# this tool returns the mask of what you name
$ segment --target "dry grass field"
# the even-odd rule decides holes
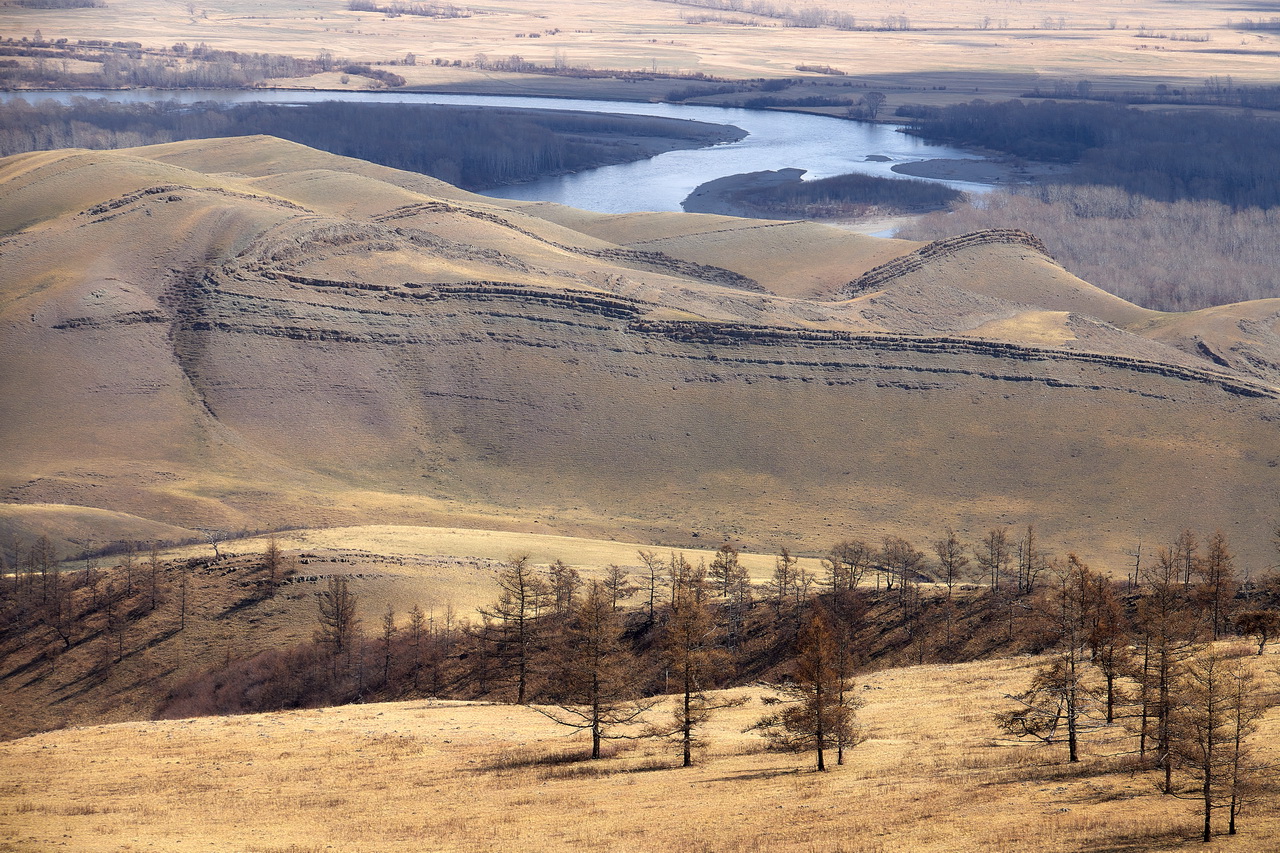
[[[0,849],[7,851],[235,851],[239,853],[308,853],[327,850],[386,852],[427,850],[759,851],[1174,851],[1206,849],[1197,839],[1197,803],[1158,795],[1154,773],[1137,771],[1124,754],[1134,743],[1116,728],[1090,736],[1081,764],[1067,764],[1062,747],[1033,747],[1000,739],[991,715],[1006,706],[1005,694],[1024,689],[1037,660],[1028,659],[880,671],[861,679],[867,741],[849,753],[846,765],[818,775],[810,757],[763,752],[759,738],[741,731],[763,713],[764,686],[737,689],[748,703],[712,718],[709,747],[692,769],[679,769],[676,752],[650,741],[635,741],[598,763],[580,760],[585,743],[528,708],[430,700],[236,717],[134,723],[67,729],[0,744]],[[1212,850],[1272,852],[1280,832],[1280,810],[1272,799],[1249,807],[1240,819],[1240,835],[1215,839]],[[1273,711],[1257,737],[1273,756],[1280,718]]]
[[[695,72],[734,78],[797,76],[797,65],[833,67],[888,93],[890,108],[903,101],[924,102],[1016,96],[1037,83],[1087,79],[1100,88],[1122,88],[1133,83],[1199,84],[1209,76],[1231,77],[1238,82],[1274,82],[1280,37],[1270,32],[1246,32],[1228,27],[1228,20],[1267,18],[1267,7],[1113,0],[1080,6],[1050,0],[990,3],[962,0],[943,3],[856,4],[843,0],[781,5],[818,8],[853,16],[859,26],[882,28],[889,18],[893,32],[784,27],[779,20],[732,11],[707,15],[710,10],[651,0],[621,6],[601,0],[501,0],[497,3],[455,4],[474,13],[468,18],[444,19],[349,11],[343,0],[221,0],[212,4],[166,0],[113,0],[103,9],[49,10],[0,6],[0,32],[16,38],[40,30],[45,38],[133,40],[152,46],[202,42],[216,48],[311,57],[323,51],[361,62],[398,61],[414,53],[418,64],[394,69],[414,85],[463,91],[647,98],[668,92],[671,81],[644,84],[573,80],[432,66],[432,59],[471,61],[480,53],[494,59],[517,55],[536,63],[672,73]],[[359,77],[345,83],[329,73],[308,81],[280,81],[285,85],[335,87],[367,85]]]

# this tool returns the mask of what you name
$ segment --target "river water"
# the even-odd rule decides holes
[[[646,160],[600,168],[489,190],[483,194],[500,198],[549,201],[598,212],[679,211],[681,202],[702,182],[734,174],[786,168],[806,169],[806,180],[856,172],[891,178],[902,178],[889,169],[895,164],[935,158],[981,159],[979,155],[959,149],[930,144],[897,131],[895,127],[797,113],[655,103],[498,96],[449,95],[407,92],[346,92],[278,90],[127,90],[34,93],[0,92],[1,100],[22,96],[33,102],[50,98],[68,104],[74,97],[101,98],[130,103],[174,100],[183,103],[214,101],[228,104],[250,102],[297,104],[336,100],[376,103],[410,103],[585,111],[666,117],[733,125],[749,133],[743,140],[705,148],[668,152]],[[964,191],[983,192],[990,186],[958,181],[938,181]]]

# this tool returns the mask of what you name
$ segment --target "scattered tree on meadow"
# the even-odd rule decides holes
[[[1072,553],[1065,563],[1057,563],[1051,570],[1053,578],[1051,587],[1039,603],[1055,637],[1055,650],[1049,662],[1036,673],[1029,689],[1020,695],[1008,697],[1017,701],[1020,707],[996,716],[1003,729],[1018,737],[1032,737],[1047,743],[1061,742],[1064,727],[1070,763],[1079,761],[1079,736],[1083,729],[1098,724],[1090,715],[1095,699],[1086,681],[1088,662],[1084,655],[1088,636],[1090,601],[1095,583],[1092,571]]]
[[[728,661],[728,656],[717,642],[715,623],[707,604],[708,592],[705,579],[696,573],[687,574],[676,589],[669,618],[664,628],[662,642],[663,654],[669,671],[677,679],[678,693],[673,727],[655,730],[655,734],[677,738],[681,748],[683,766],[692,766],[694,749],[703,745],[700,733],[713,711],[739,704],[731,700],[715,700],[706,692]]]
[[[1144,572],[1141,597],[1138,602],[1136,626],[1140,656],[1135,662],[1134,676],[1138,684],[1141,707],[1139,723],[1139,753],[1144,756],[1154,739],[1156,765],[1164,770],[1163,793],[1173,793],[1172,764],[1173,716],[1179,704],[1177,686],[1186,662],[1198,649],[1199,625],[1187,602],[1180,555],[1172,549],[1161,548]]]
[[[1099,573],[1091,573],[1089,580],[1093,588],[1088,591],[1088,619],[1086,640],[1091,654],[1091,661],[1104,677],[1106,723],[1114,723],[1117,704],[1124,700],[1117,681],[1132,670],[1131,636],[1129,623],[1112,581]]]
[[[1209,644],[1189,661],[1180,679],[1181,701],[1173,717],[1172,757],[1193,782],[1190,792],[1177,792],[1178,796],[1193,797],[1203,802],[1203,842],[1211,841],[1213,811],[1226,808],[1229,816],[1229,834],[1236,834],[1236,820],[1241,804],[1258,793],[1266,771],[1249,742],[1259,720],[1273,702],[1261,689],[1246,657],[1230,656],[1215,644]]]
[[[266,575],[267,596],[273,598],[283,577],[286,566],[286,560],[279,546],[276,536],[270,535],[262,557],[262,568]]]
[[[573,617],[566,627],[558,658],[558,672],[550,689],[553,706],[532,706],[539,712],[560,724],[581,731],[590,731],[592,739],[591,759],[601,758],[601,741],[609,739],[628,739],[642,736],[629,728],[643,722],[643,717],[658,700],[640,700],[636,675],[636,661],[622,641],[622,623],[612,604],[611,597],[600,582],[594,580],[589,583]]]
[[[750,728],[760,731],[772,747],[795,752],[814,751],[816,755],[816,770],[826,771],[825,752],[833,748],[838,749],[842,760],[844,750],[861,742],[865,736],[856,721],[856,710],[861,703],[849,688],[848,679],[840,670],[835,639],[827,616],[821,607],[813,607],[797,640],[795,680],[782,688],[784,708],[764,717]]]

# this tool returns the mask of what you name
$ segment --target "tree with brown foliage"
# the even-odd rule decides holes
[[[575,607],[579,589],[583,586],[583,582],[579,572],[566,564],[558,558],[549,567],[550,596],[553,609],[556,615],[562,617],[568,616]]]
[[[279,546],[276,536],[272,534],[269,538],[263,553],[261,565],[266,577],[266,583],[267,597],[274,597],[279,585],[286,571],[286,559]]]
[[[1203,841],[1208,842],[1212,839],[1212,816],[1215,810],[1228,809],[1230,834],[1237,834],[1236,820],[1241,804],[1258,793],[1269,769],[1258,759],[1250,741],[1260,719],[1274,702],[1269,693],[1263,691],[1246,658],[1229,656],[1218,646],[1209,644],[1189,661],[1180,679],[1181,701],[1173,717],[1172,757],[1192,783],[1190,790],[1174,792],[1177,796],[1197,798],[1203,805]]]
[[[560,724],[579,731],[589,731],[592,739],[591,759],[600,759],[602,740],[631,739],[649,734],[633,728],[642,724],[644,716],[658,701],[639,699],[635,659],[622,641],[622,622],[601,582],[593,580],[589,583],[572,619],[566,627],[558,658],[558,672],[549,689],[554,705],[533,706],[535,710]]]
[[[663,656],[669,672],[675,676],[679,690],[672,728],[655,729],[655,734],[676,739],[680,745],[683,767],[692,766],[694,749],[703,745],[700,733],[714,711],[741,703],[736,701],[715,700],[706,692],[728,661],[728,654],[718,645],[716,626],[708,606],[705,580],[695,573],[686,576],[676,590],[662,637]]]
[[[1265,646],[1270,639],[1280,634],[1280,612],[1272,608],[1246,610],[1240,613],[1235,618],[1236,629],[1243,635],[1255,638],[1258,643],[1258,655],[1264,654]]]
[[[1089,626],[1089,610],[1095,581],[1092,571],[1072,553],[1065,563],[1057,562],[1051,567],[1052,585],[1038,603],[1054,635],[1055,650],[1048,663],[1037,672],[1028,690],[1020,695],[1007,697],[1016,701],[1020,707],[996,715],[1002,729],[1018,737],[1033,737],[1048,744],[1062,741],[1064,728],[1069,762],[1079,762],[1079,736],[1083,730],[1099,725],[1101,715],[1092,716],[1095,697],[1086,682],[1088,662],[1085,655]]]
[[[529,556],[525,554],[511,556],[497,574],[496,580],[499,588],[499,599],[492,607],[479,609],[490,621],[491,629],[490,633],[496,656],[510,673],[516,689],[516,704],[526,704],[533,670],[533,661],[543,639],[543,633],[539,618],[551,594],[548,584],[534,569]]]
[[[730,543],[726,542],[718,548],[709,568],[708,573],[716,588],[716,594],[723,598],[729,598],[733,588],[746,573],[746,569],[739,562],[739,551]]]
[[[1187,661],[1197,651],[1200,637],[1200,626],[1189,606],[1184,581],[1182,555],[1175,549],[1161,548],[1143,573],[1141,598],[1138,603],[1136,625],[1140,654],[1135,663],[1134,679],[1138,682],[1141,707],[1139,722],[1139,753],[1145,755],[1154,739],[1157,766],[1164,770],[1163,793],[1173,793],[1172,769],[1173,717],[1179,703],[1177,685]]]
[[[1212,638],[1216,640],[1222,637],[1230,623],[1231,607],[1239,587],[1236,575],[1234,559],[1224,534],[1219,529],[1210,538],[1205,555],[1197,567],[1200,581],[1194,591],[1196,601],[1204,607],[1204,617],[1208,622]]]
[[[750,729],[760,731],[771,747],[794,752],[815,751],[817,771],[826,771],[825,752],[833,748],[839,749],[841,761],[845,750],[866,738],[856,721],[856,710],[862,704],[849,688],[848,679],[840,670],[835,639],[826,613],[819,607],[813,607],[797,639],[794,683],[782,687],[784,708],[757,721]]]
[[[605,588],[609,592],[615,611],[619,606],[620,602],[631,597],[636,591],[637,587],[632,584],[630,574],[622,567],[616,564],[611,564],[606,567],[605,576],[602,582]]]

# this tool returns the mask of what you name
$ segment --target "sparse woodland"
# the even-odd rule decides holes
[[[1247,829],[1247,806],[1274,789],[1275,769],[1260,757],[1253,732],[1280,699],[1266,653],[1280,625],[1280,588],[1272,575],[1237,566],[1225,535],[1184,532],[1154,553],[1137,547],[1123,582],[1093,570],[1075,556],[1051,557],[1032,528],[994,528],[972,543],[948,527],[923,552],[901,537],[838,543],[827,552],[816,575],[784,548],[765,584],[752,584],[730,544],[695,565],[680,552],[641,551],[635,567],[612,566],[591,578],[557,560],[545,568],[514,556],[496,572],[494,603],[471,618],[388,608],[373,625],[360,622],[358,580],[338,573],[321,579],[313,598],[313,641],[285,647],[247,645],[173,682],[151,712],[162,718],[263,711],[426,696],[489,700],[529,706],[568,729],[588,733],[590,758],[608,757],[610,740],[659,739],[684,766],[697,763],[707,722],[742,700],[721,699],[720,688],[769,683],[776,698],[752,727],[772,749],[808,754],[818,771],[846,764],[869,733],[859,721],[859,675],[887,666],[961,661],[1033,652],[1043,661],[1024,691],[986,709],[992,733],[1037,743],[1068,762],[1123,761],[1170,796],[1192,799],[1203,816],[1204,837]],[[282,553],[274,540],[257,556],[167,562],[152,548],[127,547],[109,568],[61,564],[48,539],[5,547],[3,650],[6,682],[14,691],[61,673],[77,683],[104,681],[163,641],[239,610],[267,605],[298,579],[296,559]],[[233,590],[223,611],[194,608],[189,585],[214,581]],[[660,697],[671,697],[673,711],[656,712]],[[157,660],[155,677],[175,670]]]
[[[1039,236],[1057,261],[1075,275],[1130,302],[1159,311],[1185,311],[1249,300],[1280,297],[1280,250],[1274,237],[1280,225],[1280,209],[1236,209],[1211,200],[1160,202],[1114,187],[1054,184],[1023,187],[1010,191],[998,191],[955,205],[949,212],[928,214],[898,231],[898,237],[930,241],[990,228],[1021,228]]]

